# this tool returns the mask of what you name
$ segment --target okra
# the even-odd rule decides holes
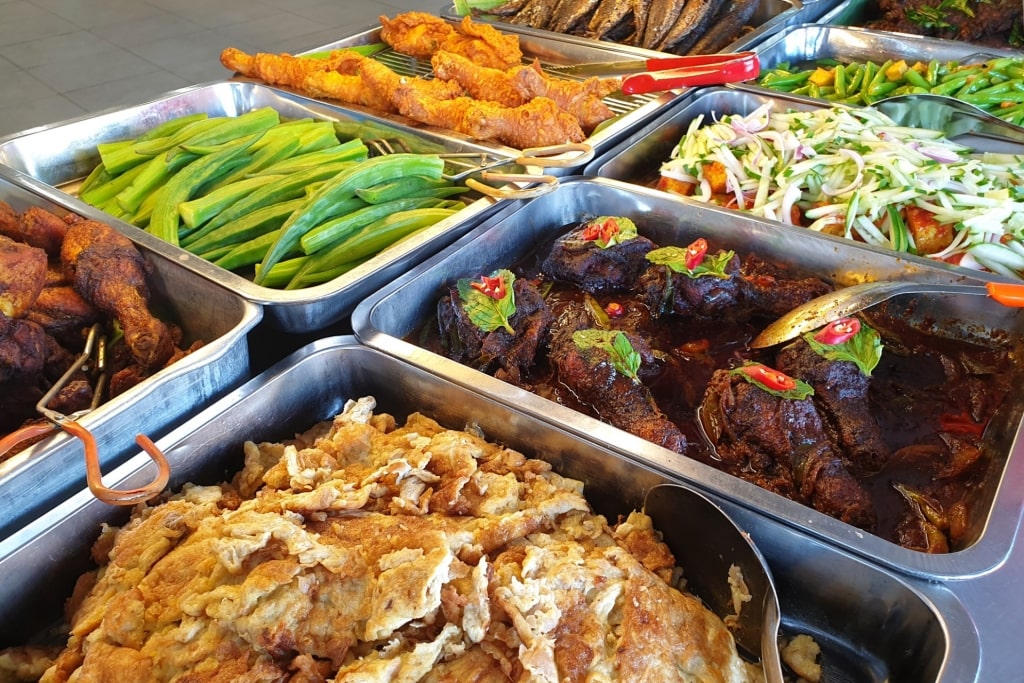
[[[353,166],[356,162],[344,161],[311,168],[304,171],[282,176],[270,183],[256,190],[248,196],[236,202],[206,223],[195,237],[201,237],[210,232],[257,209],[283,201],[302,197],[306,186],[311,183],[327,179],[345,171]]]
[[[96,185],[85,192],[80,193],[80,198],[87,203],[97,207],[111,200],[120,192],[130,185],[134,180],[143,170],[143,166],[135,166],[127,171],[113,177],[107,182]]]
[[[270,107],[262,107],[236,117],[221,117],[217,118],[218,125],[195,135],[169,149],[167,153],[170,158],[183,152],[182,146],[187,145],[199,147],[219,145],[251,135],[265,131],[280,122],[280,115],[276,110]]]
[[[107,171],[105,166],[102,161],[83,179],[80,184],[78,190],[79,195],[88,191],[92,188],[110,181],[113,177]]]
[[[181,246],[193,253],[199,254],[226,245],[236,245],[280,227],[288,217],[305,202],[304,197],[285,201],[260,208],[197,237],[190,235],[181,241]]]
[[[134,139],[132,143],[138,143],[173,135],[185,127],[198,121],[204,120],[209,118],[208,114],[204,112],[200,112],[194,114],[186,115],[173,118],[155,126]]]
[[[124,211],[130,214],[136,212],[138,208],[146,197],[161,186],[175,173],[196,159],[197,155],[180,155],[171,160],[166,159],[165,155],[159,155],[152,158],[141,166],[142,170],[129,186],[116,195],[118,203]]]
[[[429,178],[416,176],[386,182],[370,187],[357,189],[356,194],[367,202],[373,204],[380,203],[407,196],[412,196],[416,193],[424,191],[445,188],[452,188],[456,191],[451,194],[465,191],[469,188],[453,185],[452,181],[442,178]]]
[[[162,188],[154,206],[152,215],[147,230],[157,237],[175,245],[179,245],[179,226],[180,220],[179,205],[190,198],[212,179],[225,172],[225,166],[247,150],[252,143],[251,141],[240,142],[233,147],[197,159],[174,175]]]
[[[276,180],[280,176],[260,176],[252,178],[243,179],[220,187],[199,197],[182,203],[178,208],[183,222],[188,228],[193,229],[198,227],[256,189]],[[230,175],[235,175],[237,171]]]
[[[263,173],[274,174],[284,174],[341,161],[358,161],[365,160],[368,155],[368,150],[361,140],[353,140],[329,148],[297,155],[272,165],[264,169]]]
[[[213,252],[205,252],[199,255],[219,266],[229,270],[236,270],[259,263],[280,234],[279,227],[240,244],[226,245],[218,249],[228,249],[224,254],[213,258],[207,255]]]
[[[213,189],[223,188],[254,175],[271,165],[294,154],[300,145],[299,137],[276,139],[272,144],[264,146],[253,152],[251,161],[246,165],[221,178]],[[265,176],[272,178],[280,176]]]
[[[270,287],[279,288],[288,284],[308,261],[309,257],[305,256],[299,256],[289,259],[283,260],[277,263],[268,272],[263,272],[258,266],[256,272],[265,286]]]
[[[216,127],[220,124],[220,118],[205,118],[191,122],[171,135],[135,143],[131,147],[118,150],[109,154],[107,158],[103,160],[109,172],[115,175],[125,172],[126,170],[170,149],[203,131]]]
[[[367,225],[356,231],[330,249],[313,255],[288,285],[288,289],[300,288],[327,281],[341,274],[338,269],[347,264],[358,264],[420,230],[433,225],[456,213],[458,209],[433,207],[398,211]]]
[[[281,235],[262,261],[262,274],[266,272],[297,244],[304,234],[328,218],[336,203],[354,196],[356,188],[372,186],[390,178],[417,175],[440,178],[444,168],[444,162],[439,156],[407,153],[400,153],[372,158],[354,165],[330,179],[308,200],[305,206],[295,212],[285,222]],[[261,274],[257,273],[255,284],[262,284]]]
[[[352,233],[393,213],[432,206],[438,201],[434,198],[415,197],[398,199],[380,204],[373,204],[344,213],[336,212],[338,217],[321,224],[306,232],[299,240],[303,253],[309,255],[324,249],[328,249]]]

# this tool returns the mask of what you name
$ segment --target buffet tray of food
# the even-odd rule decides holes
[[[50,424],[33,407],[49,387],[61,390],[48,407],[60,406],[65,412],[84,410],[77,422],[95,438],[100,466],[105,473],[137,450],[135,439],[138,433],[156,439],[171,425],[250,377],[247,333],[261,320],[262,309],[218,285],[195,275],[173,258],[149,248],[144,240],[119,245],[108,237],[103,214],[86,206],[76,213],[85,229],[61,228],[68,210],[27,186],[19,174],[0,168],[0,201],[3,211],[4,252],[17,261],[4,264],[3,392],[3,425],[0,436],[12,439],[0,461],[0,536],[5,536],[84,485],[86,470],[82,441]],[[95,324],[105,342],[106,370],[70,375],[62,386],[60,377],[85,342],[85,334]],[[32,289],[28,265],[37,254],[49,269],[44,287]],[[86,270],[81,254],[94,255],[107,248],[99,267],[113,269],[110,274]],[[76,273],[91,274],[91,283],[62,280],[62,262],[75,264]],[[44,253],[44,234],[64,237]],[[40,425],[42,432],[20,436],[23,424]],[[121,360],[126,344],[138,361],[131,365]],[[26,226],[25,241],[14,239],[19,222]],[[119,321],[120,334],[105,320],[112,316]],[[139,307],[147,295],[151,316]],[[79,256],[69,256],[72,242]],[[86,364],[99,365],[97,357]]]
[[[901,296],[871,310],[864,327],[879,333],[881,365],[860,370],[872,377],[858,398],[867,417],[820,417],[821,424],[859,424],[866,427],[840,445],[828,427],[806,442],[832,443],[846,465],[810,466],[803,458],[802,437],[786,437],[773,447],[760,442],[781,425],[748,424],[731,412],[733,389],[721,390],[726,370],[758,363],[798,379],[811,371],[786,359],[791,346],[754,350],[746,346],[765,324],[821,290],[875,280],[972,281],[966,274],[787,226],[774,226],[742,214],[612,180],[573,177],[548,196],[521,202],[520,208],[485,221],[453,245],[362,302],[352,315],[353,330],[361,341],[669,474],[685,477],[721,495],[858,554],[907,573],[933,577],[970,576],[999,566],[1009,554],[1020,515],[1021,491],[1012,485],[1024,465],[1017,451],[1022,407],[1013,392],[1004,393],[995,377],[1016,377],[1021,370],[1014,351],[1024,323],[1017,310],[971,296]],[[977,466],[939,475],[932,468],[945,460],[943,439],[951,439],[959,408],[932,403],[926,395],[954,396],[953,384],[975,371],[982,373],[968,383],[991,388],[988,414],[965,420]],[[611,265],[585,251],[583,234],[615,244],[607,217],[625,217],[639,234],[624,242],[640,252],[653,247],[648,265]],[[739,271],[708,273],[700,286],[663,278],[661,261],[692,248],[716,267],[740,258]],[[975,368],[955,380],[950,375],[928,389],[901,385],[906,372],[930,384],[925,367],[897,369],[903,361],[919,362],[936,352],[945,362],[955,357]],[[729,454],[730,445],[769,452],[778,447],[783,470],[791,467],[794,480],[780,483],[776,466]],[[777,309],[751,313],[749,296],[720,281],[724,278],[783,297]],[[923,508],[959,517],[960,522],[937,521],[945,530],[918,525]],[[1001,366],[994,375],[960,354],[971,348]],[[827,481],[845,493],[831,503],[811,490]],[[578,356],[577,350],[602,347],[613,360],[597,368],[598,354]],[[832,390],[816,386],[800,400],[825,401]],[[564,251],[589,274],[581,278],[561,262]],[[921,409],[910,421],[930,433],[918,434],[901,420]],[[618,327],[634,336],[600,341]],[[504,307],[501,291],[515,293],[511,310]],[[824,479],[806,478],[807,472],[833,471]],[[887,393],[914,395],[909,404]],[[774,414],[775,409],[765,404],[754,412]],[[880,408],[889,404],[903,406],[893,413]],[[926,336],[911,342],[910,329]],[[961,350],[938,348],[963,342]]]
[[[692,7],[684,11],[685,3],[669,3],[651,8],[647,15],[639,18],[628,3],[606,0],[596,3],[563,3],[556,10],[549,2],[506,3],[506,8],[472,9],[473,3],[468,3],[471,16],[478,20],[491,22],[505,29],[559,34],[568,38],[615,43],[626,46],[677,54],[706,54],[750,49],[787,25],[813,22],[838,4],[829,0],[792,1],[786,0],[763,0],[752,2],[727,2],[691,3]],[[458,5],[452,4],[442,7],[441,15],[452,20],[462,19]],[[548,8],[549,12],[537,11],[540,7]]]
[[[620,626],[615,609],[637,580],[648,582],[639,595],[664,594],[655,576],[626,557],[637,547],[624,540],[612,566],[591,559],[617,545],[611,533],[644,535],[643,519],[634,516],[651,486],[685,479],[583,439],[525,412],[343,336],[312,342],[195,416],[158,441],[173,467],[168,499],[129,516],[79,493],[0,544],[0,565],[6,578],[0,590],[0,648],[33,644],[36,659],[53,661],[68,637],[61,607],[83,573],[70,608],[75,630],[55,669],[63,680],[136,661],[184,673],[215,665],[241,673],[258,664],[263,675],[284,675],[315,655],[320,670],[355,675],[384,666],[429,677],[533,665],[546,646],[551,674],[579,664],[625,672],[635,648],[607,646],[666,623],[655,617],[632,619],[630,603]],[[946,585],[895,573],[770,518],[713,497],[746,531],[768,561],[781,603],[783,645],[807,635],[821,650],[803,649],[804,661],[785,657],[809,677],[827,680],[944,682],[974,680],[990,662],[1004,659],[1001,645],[981,643],[973,616]],[[698,659],[651,645],[641,650],[646,662],[721,675],[731,638],[704,636],[721,626],[693,619],[650,637],[672,645],[695,637]],[[150,465],[142,455],[117,468],[112,480],[126,486],[147,478]],[[566,572],[583,582],[594,568],[605,573],[593,591],[563,590]],[[575,609],[557,608],[544,620],[511,617],[572,598]],[[584,659],[563,657],[606,629],[610,635]],[[400,591],[382,592],[389,581],[423,587],[421,598]],[[522,563],[515,592],[493,589]],[[145,629],[133,614],[162,614],[158,626]],[[667,599],[655,606],[638,597],[646,610],[676,610],[680,603]],[[746,672],[732,669],[728,681],[754,681]],[[463,534],[439,533],[433,524],[465,529]],[[566,629],[567,619],[583,620],[588,630]],[[366,530],[366,523],[391,529],[387,535]],[[103,597],[127,580],[132,588]],[[346,487],[334,485],[355,475],[357,482]],[[703,540],[712,553],[717,539]]]
[[[395,100],[386,84],[396,74],[412,84],[426,87],[415,99],[434,103],[424,108],[399,100],[396,111],[386,114],[391,120],[452,135],[462,134],[513,156],[523,149],[567,142],[586,144],[597,154],[625,136],[637,125],[677,97],[678,90],[625,94],[617,87],[622,78],[570,76],[557,71],[556,67],[603,62],[620,62],[667,56],[659,52],[605,42],[577,39],[510,26],[495,28],[485,22],[450,22],[422,12],[410,12],[387,19],[389,28],[375,27],[308,50],[303,55],[325,54],[335,50],[380,47],[369,55],[378,71],[380,64],[391,71],[381,74],[386,87],[376,88],[392,101],[385,107],[394,109]],[[450,117],[443,99],[451,98],[449,93],[435,94],[424,81],[465,92],[471,99],[492,101],[489,110],[452,111]],[[403,34],[420,31],[434,38],[426,49],[400,42]],[[461,122],[476,118],[507,119],[509,125],[487,126],[479,131]],[[547,169],[551,173],[564,175],[581,168],[583,164]],[[561,112],[532,107],[541,101],[554,100]],[[469,47],[460,48],[456,40],[466,36]],[[565,111],[579,123],[566,122]],[[483,46],[473,46],[472,40],[486,41]],[[446,47],[444,41],[453,35],[455,39]],[[371,106],[367,111],[381,111]],[[469,103],[460,96],[458,102]]]
[[[438,215],[435,221],[406,234],[385,250],[342,265],[336,277],[326,264],[319,279],[292,289],[287,279],[275,284],[254,277],[253,265],[267,265],[267,243],[263,244],[263,256],[250,257],[231,269],[226,265],[233,256],[223,251],[237,247],[236,254],[284,231],[284,223],[299,225],[294,216],[315,200],[329,212],[349,204],[344,197],[324,195],[321,202],[313,191],[329,177],[337,179],[354,158],[393,163],[390,173],[414,174],[429,157],[430,173],[453,177],[482,157],[515,177],[527,169],[487,147],[429,131],[413,130],[358,111],[349,110],[252,82],[224,81],[198,85],[174,91],[150,101],[33,129],[0,140],[0,162],[46,186],[49,200],[74,210],[84,207],[84,200],[94,196],[110,197],[104,190],[129,175],[146,177],[148,163],[136,164],[91,194],[80,191],[103,168],[99,149],[109,150],[167,125],[190,120],[189,126],[246,120],[287,133],[289,125],[309,127],[312,151],[274,160],[272,142],[246,158],[276,164],[257,174],[249,174],[232,159],[208,167],[208,171],[239,178],[224,189],[241,188],[228,205],[213,201],[196,210],[196,230],[185,234],[186,219],[175,214],[170,224],[173,242],[155,227],[155,210],[149,200],[159,199],[169,180],[148,195],[134,194],[137,211],[129,216],[119,211],[124,193],[131,192],[137,181],[103,204],[105,210],[124,219],[112,222],[135,239],[147,239],[147,246],[185,268],[263,307],[267,320],[286,332],[301,333],[323,329],[347,316],[358,300],[461,233],[474,218],[493,209],[502,201],[465,188],[462,181],[430,179],[467,192],[432,201],[447,208],[394,208],[393,213]],[[234,140],[192,148],[201,163]],[[436,161],[441,152],[467,156],[458,167]],[[323,154],[322,161],[277,172],[273,169]],[[327,241],[322,252],[344,251],[351,242]],[[297,243],[279,250],[280,260],[295,260]],[[273,182],[245,189],[246,184],[261,181],[247,175],[260,175]],[[486,186],[500,192],[513,184],[500,181]],[[326,213],[317,228],[343,217]],[[217,189],[192,200],[200,203],[217,195],[221,188]],[[228,233],[234,241],[220,247],[218,233]],[[331,148],[314,148],[322,142],[324,124]],[[196,165],[190,162],[172,178],[180,178]],[[350,225],[337,234],[359,237]],[[408,201],[404,197],[379,206],[388,207]],[[212,251],[200,252],[204,239],[210,242]],[[241,147],[259,134],[254,133],[242,137]],[[162,151],[151,159],[159,165],[165,158]],[[180,146],[167,153],[185,156]],[[223,175],[205,182],[226,182]],[[240,207],[249,204],[256,208],[243,212]],[[347,155],[336,159],[325,156],[337,153]],[[146,227],[145,234],[128,223]],[[218,152],[231,155],[232,148]],[[407,159],[417,167],[404,166]]]
[[[947,118],[949,131],[920,128],[891,118],[874,107],[853,107],[743,86],[708,88],[682,96],[676,107],[638,129],[636,135],[586,166],[585,173],[642,185],[747,212],[766,220],[770,230],[780,223],[805,227],[808,231],[898,253],[911,262],[926,260],[952,271],[987,278],[1020,280],[1024,273],[1024,244],[1020,244],[1014,228],[1022,214],[1016,198],[1021,142],[983,132],[958,133],[960,122],[940,114],[931,117],[927,105],[900,107],[903,117]],[[814,147],[816,154],[804,156],[804,147]],[[764,174],[755,165],[769,164]]]

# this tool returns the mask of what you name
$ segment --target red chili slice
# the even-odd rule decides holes
[[[614,218],[609,217],[600,223],[592,223],[587,226],[582,233],[583,239],[591,241],[601,241],[605,243],[609,242],[620,232],[620,228],[617,222]]]
[[[797,386],[794,379],[784,373],[761,364],[753,364],[740,367],[739,370],[772,390],[785,392],[793,389]]]
[[[708,242],[703,238],[699,238],[686,247],[686,260],[685,265],[689,270],[693,270],[702,263],[708,250]]]
[[[829,345],[839,345],[846,342],[855,336],[860,331],[861,325],[858,319],[850,317],[846,317],[831,322],[814,335],[814,339],[822,344]]]
[[[482,276],[480,281],[472,281],[471,286],[485,295],[493,299],[498,300],[504,298],[506,291],[505,280],[499,276],[489,277],[491,276]]]
[[[605,306],[604,311],[609,317],[616,318],[623,316],[625,313],[625,308],[619,302],[611,302]]]

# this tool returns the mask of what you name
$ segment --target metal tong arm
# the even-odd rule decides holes
[[[546,194],[558,186],[558,177],[544,173],[500,173],[482,169],[479,173],[481,180],[468,178],[464,181],[466,185],[489,197],[500,199],[531,198]],[[594,156],[594,148],[586,143],[567,143],[565,144],[529,148],[522,150],[521,156],[495,161],[480,167],[486,169],[511,164],[544,168],[566,168],[588,163]],[[481,181],[513,183],[532,183],[533,187],[495,187]],[[478,170],[474,169],[458,175],[463,177]]]

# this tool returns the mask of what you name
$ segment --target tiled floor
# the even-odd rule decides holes
[[[377,24],[379,15],[417,9],[437,13],[443,6],[442,0],[428,7],[427,0],[391,0],[382,3],[369,0],[0,0],[0,136],[104,109],[141,102],[166,91],[229,76],[217,59],[223,47],[234,46],[247,51],[299,51],[314,48]]]

